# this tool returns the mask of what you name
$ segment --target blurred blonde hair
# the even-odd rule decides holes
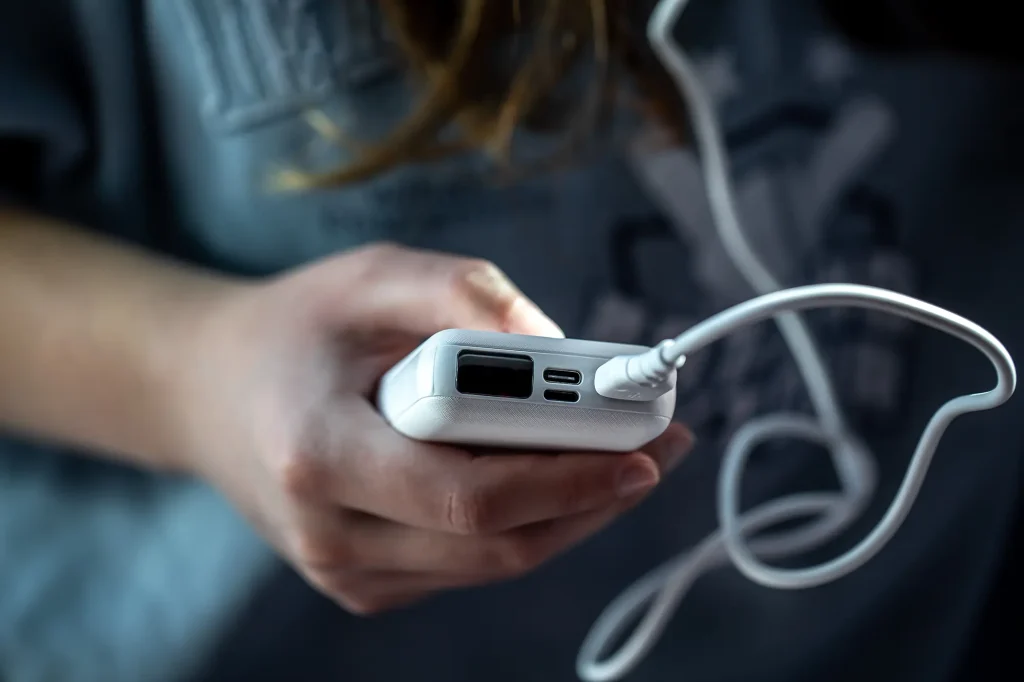
[[[514,168],[511,153],[513,135],[519,127],[560,135],[559,151],[540,165],[551,167],[572,161],[605,123],[618,94],[620,78],[628,72],[641,95],[636,101],[645,111],[682,129],[684,111],[669,80],[647,45],[644,26],[654,0],[378,0],[411,73],[422,83],[424,92],[411,113],[384,140],[363,148],[348,140],[321,115],[310,120],[320,132],[349,147],[355,157],[351,163],[323,173],[290,171],[279,178],[286,189],[326,188],[362,181],[402,165],[426,161],[473,150],[484,151],[506,170]],[[588,69],[587,89],[581,93],[562,87],[573,68],[582,65]]]

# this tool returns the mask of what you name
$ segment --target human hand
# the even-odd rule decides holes
[[[352,612],[371,613],[403,605],[438,591],[512,578],[527,572],[599,530],[641,500],[691,447],[690,433],[677,423],[644,451],[627,454],[507,454],[477,457],[461,449],[413,442],[389,428],[369,400],[381,375],[428,336],[446,328],[464,328],[553,336],[562,333],[489,262],[377,244],[340,255],[271,281],[241,288],[226,299],[196,345],[200,350],[189,375],[188,439],[182,444],[192,469],[222,490],[310,583]]]

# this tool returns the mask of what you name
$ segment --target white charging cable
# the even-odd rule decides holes
[[[713,216],[720,238],[733,262],[759,296],[712,317],[642,355],[617,357],[600,368],[595,377],[596,392],[606,397],[627,400],[653,400],[669,390],[667,379],[683,365],[685,357],[745,326],[773,318],[793,356],[810,395],[816,419],[800,414],[776,414],[753,420],[739,429],[727,446],[718,484],[718,514],[720,529],[692,549],[647,575],[611,603],[589,632],[577,659],[577,674],[588,682],[617,680],[632,670],[655,643],[684,595],[703,572],[732,562],[746,577],[765,586],[788,589],[811,588],[837,579],[861,567],[883,548],[909,513],[941,436],[952,421],[962,414],[995,408],[1009,399],[1016,387],[1015,364],[1002,344],[983,327],[938,307],[888,290],[849,284],[814,285],[785,290],[759,260],[744,235],[736,211],[724,142],[713,107],[694,67],[672,38],[672,31],[690,0],[661,0],[648,23],[648,39],[687,102]],[[782,558],[819,547],[851,524],[864,509],[875,487],[875,462],[865,445],[848,429],[822,356],[797,310],[847,305],[889,313],[936,328],[973,345],[993,363],[998,381],[991,391],[951,399],[934,414],[921,436],[901,486],[882,520],[864,540],[840,557],[814,567],[790,570],[771,567],[761,560]],[[828,448],[839,476],[840,492],[800,493],[772,501],[740,514],[740,484],[744,466],[754,447],[769,438],[801,438]],[[797,529],[747,541],[747,537],[778,523],[811,516],[814,520]],[[608,649],[649,603],[649,608],[629,639],[613,654],[604,659]]]

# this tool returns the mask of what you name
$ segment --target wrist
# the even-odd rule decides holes
[[[230,372],[229,365],[240,349],[233,347],[233,324],[254,286],[242,280],[204,275],[177,286],[165,302],[163,319],[152,327],[146,345],[145,358],[141,366],[146,384],[152,427],[142,446],[151,452],[158,466],[189,475],[205,476],[210,455],[209,434],[218,430],[225,409],[223,391],[227,388],[220,378]]]

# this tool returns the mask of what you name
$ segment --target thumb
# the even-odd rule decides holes
[[[563,331],[516,287],[500,269],[489,261],[390,245],[375,245],[348,253],[340,259],[344,263],[330,263],[346,281],[350,293],[345,308],[346,317],[354,324],[370,329],[389,329],[427,336],[441,330],[455,328],[484,330],[563,338]]]
[[[463,275],[468,295],[485,308],[495,311],[502,331],[529,335],[564,338],[565,334],[560,327],[537,307],[535,303],[526,297],[498,267],[488,262],[478,262],[470,261]]]

